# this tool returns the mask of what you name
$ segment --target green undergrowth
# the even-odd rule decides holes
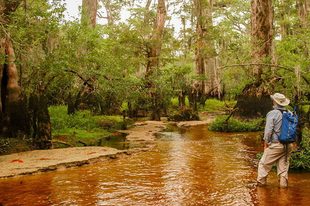
[[[290,169],[303,170],[310,171],[310,133],[309,128],[304,128],[303,131],[302,135],[302,139],[299,146],[298,147],[296,143],[293,143],[293,152],[297,147],[300,151],[301,152],[292,153],[290,156]],[[258,153],[257,156],[258,159],[261,159],[263,155],[263,153]]]
[[[91,145],[97,140],[102,137],[107,136],[127,127],[133,123],[131,120],[128,120],[124,123],[122,116],[113,116],[95,115],[90,111],[86,110],[82,111],[78,111],[74,114],[70,115],[67,114],[67,106],[53,106],[49,108],[51,121],[53,140],[65,142],[74,145],[72,146],[87,145]]]
[[[220,101],[216,99],[209,99],[205,101],[205,105],[200,105],[198,109],[200,110],[198,111],[204,111],[213,112],[224,111],[228,109],[229,108],[233,108],[236,103],[235,101]]]
[[[2,138],[4,139],[0,139],[0,155],[13,154],[11,153],[23,152],[31,150],[26,141],[18,139],[10,138]]]
[[[72,145],[73,146],[91,146],[96,145],[97,140],[105,136],[107,136],[111,134],[111,132],[105,130],[99,131],[85,130],[73,128],[68,128],[62,132],[53,133],[53,140],[55,140],[65,142]],[[56,142],[57,147],[62,147],[66,145],[64,145]]]
[[[198,110],[200,111],[204,111],[213,112],[224,111],[228,109],[226,108],[233,108],[236,103],[236,101],[220,101],[216,99],[207,99],[204,104],[204,105],[199,104],[198,106]],[[175,98],[171,99],[171,102],[174,107],[178,107],[179,105],[179,103],[178,98]],[[189,101],[187,97],[185,100],[185,106],[190,107]]]
[[[263,120],[259,119],[260,120],[253,120],[249,122],[243,122],[236,119],[232,117],[231,116],[227,122],[226,120],[228,116],[226,115],[220,115],[222,116],[218,116],[214,122],[207,128],[212,131],[227,132],[249,132],[260,131],[262,130]]]
[[[310,133],[309,128],[304,128],[302,134],[302,139],[300,143],[300,148],[301,152],[294,153],[291,155],[290,162],[290,168],[301,169],[305,169],[309,170],[310,168]]]

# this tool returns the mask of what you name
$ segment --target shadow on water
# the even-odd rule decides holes
[[[156,140],[159,141],[185,141],[190,139],[190,136],[185,133],[179,132],[182,130],[176,126],[171,125],[167,125],[169,126],[164,130],[155,134]]]
[[[117,133],[101,138],[98,142],[97,146],[105,146],[115,148],[120,150],[129,149],[129,143],[126,139],[127,134],[123,133]]]
[[[96,146],[105,146],[113,148],[120,150],[126,150],[131,148],[135,148],[141,146],[137,143],[134,143],[127,140],[126,141],[126,136],[129,134],[123,133],[114,133],[114,134],[101,138],[98,142]]]

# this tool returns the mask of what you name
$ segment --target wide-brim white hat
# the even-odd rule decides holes
[[[285,95],[278,93],[273,94],[275,95],[270,95],[271,99],[275,101],[278,105],[282,106],[286,106],[289,105],[290,101],[289,99],[284,96]]]

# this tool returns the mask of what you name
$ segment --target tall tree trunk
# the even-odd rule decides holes
[[[285,21],[291,16],[289,16],[290,14],[289,2],[286,0],[282,0],[282,10],[280,10],[281,21],[282,20],[284,20],[282,24],[280,24],[280,31],[281,37],[282,39],[288,36],[286,35],[289,35],[289,31],[290,23]]]
[[[5,64],[0,64],[0,78],[1,82],[0,87],[1,94],[0,99],[0,134],[4,133],[3,132],[4,126],[4,113],[3,113],[5,109],[4,109],[6,94],[8,92],[4,91],[6,90],[6,85],[5,81],[2,81],[3,77],[3,73],[4,69],[6,66]],[[2,37],[0,39],[0,50],[1,62],[5,62],[6,50],[1,48],[5,48],[5,44],[6,38]]]
[[[273,58],[273,9],[271,4],[271,0],[251,0],[251,40],[253,49],[251,54],[253,63],[269,63]],[[253,73],[250,78],[254,79],[253,83],[246,85],[241,95],[239,95],[237,103],[235,107],[238,108],[236,116],[244,118],[253,118],[265,116],[272,107],[272,102],[269,97],[270,93],[264,86],[263,82],[267,80],[268,76],[263,78],[263,69],[271,69],[258,65],[253,66]],[[266,75],[270,72],[265,72]]]
[[[93,86],[94,81],[92,77],[85,78],[81,76],[79,71],[69,70],[65,70],[67,71],[75,74],[83,81],[83,85],[78,82],[78,78],[75,78],[76,84],[76,85],[80,85],[80,91],[79,91],[74,100],[74,95],[70,95],[68,99],[68,114],[72,114],[81,108],[79,108],[80,104],[85,103],[87,102],[86,97],[90,95],[93,91]],[[86,27],[87,29],[88,24],[92,26],[94,29],[96,26],[97,13],[98,5],[98,0],[82,0],[82,12],[81,21]],[[93,48],[87,46],[86,42],[81,52],[86,56],[89,55],[90,52]],[[88,65],[89,68],[94,67],[93,65]],[[110,2],[110,0],[108,0],[108,5]]]
[[[302,148],[301,142],[302,142],[303,133],[302,132],[304,127],[309,124],[310,120],[310,108],[306,113],[303,108],[302,110],[302,105],[298,104],[300,100],[304,97],[302,94],[303,93],[301,89],[300,90],[301,82],[301,68],[297,67],[295,69],[295,74],[297,78],[296,85],[294,89],[294,98],[292,99],[292,103],[296,105],[297,105],[297,109],[299,117],[299,122],[297,128],[297,146]],[[296,0],[296,2],[298,10],[299,21],[297,26],[301,29],[296,30],[298,32],[305,35],[307,31],[309,23],[308,16],[309,18],[310,4],[310,0]],[[303,41],[306,45],[302,48],[302,52],[304,56],[309,58],[310,54],[307,43],[307,41]]]
[[[159,122],[161,115],[161,110],[160,106],[161,104],[160,95],[156,90],[156,86],[152,78],[156,77],[159,64],[159,61],[161,52],[162,42],[161,42],[167,15],[165,4],[165,0],[158,0],[157,14],[156,19],[154,26],[152,40],[152,44],[150,48],[149,47],[148,58],[148,62],[146,70],[146,74],[147,86],[149,89],[153,100],[152,104],[153,108],[152,119],[154,120],[158,120]]]
[[[146,7],[145,5],[144,20],[144,25],[148,25],[149,23],[150,17],[150,13],[149,9],[151,5],[152,0],[147,0]]]
[[[7,84],[6,86],[7,88],[8,102],[11,103],[15,101],[18,101],[20,94],[20,88],[18,82],[18,72],[15,63],[15,55],[13,47],[11,41],[11,40],[7,35],[6,40],[6,45],[5,45],[7,57],[7,63],[5,67],[5,71],[7,76]]]
[[[148,53],[148,61],[146,73],[147,73],[147,77],[153,75],[159,65],[159,59],[161,51],[162,42],[161,42],[164,29],[165,21],[166,23],[166,18],[167,14],[165,6],[165,0],[158,0],[158,4],[156,20],[154,26],[152,40],[152,44]]]
[[[253,63],[265,63],[263,62],[269,63],[273,56],[273,9],[271,4],[272,0],[251,0],[251,40],[253,48],[251,54]],[[261,78],[263,70],[263,66],[253,66],[253,74],[257,80],[261,81]]]
[[[205,76],[205,79],[198,82],[197,81],[195,87],[196,92],[196,96],[201,103],[203,104],[208,96],[214,96],[216,97],[221,95],[221,91],[219,77],[216,65],[216,55],[215,46],[213,41],[211,28],[213,24],[212,17],[213,4],[212,0],[193,0],[196,19],[197,46],[196,47],[196,73],[197,77],[201,76]]]
[[[2,27],[0,34],[0,51],[1,55],[0,74],[1,87],[0,106],[0,116],[1,120],[0,131],[4,136],[19,138],[23,138],[30,134],[30,123],[27,106],[27,99],[21,95],[21,90],[18,81],[18,73],[15,62],[15,55],[14,50],[10,36],[7,26],[10,24],[11,20],[10,16],[18,7],[23,0],[9,0],[3,1],[0,1],[0,20]]]
[[[109,25],[113,25],[114,23],[114,19],[112,13],[113,10],[111,4],[111,0],[107,0],[105,3],[104,8],[105,6],[106,13],[106,17],[103,18],[106,18]]]
[[[82,21],[89,21],[90,25],[92,25],[94,27],[96,26],[97,8],[98,4],[98,0],[83,0],[82,3],[82,9],[83,7],[82,16]]]
[[[298,11],[300,26],[302,28],[306,28],[309,22],[308,19],[310,8],[310,4],[309,0],[297,0],[298,7]]]
[[[29,102],[29,110],[32,116],[32,125],[33,135],[32,133],[33,141],[33,148],[36,149],[48,149],[52,148],[52,145],[50,140],[52,140],[51,128],[50,117],[48,109],[48,100],[44,94],[45,90],[45,89],[43,85],[39,85],[36,91],[30,95]]]
[[[4,114],[5,130],[6,135],[10,137],[20,137],[24,135],[30,135],[30,125],[27,106],[27,98],[21,95],[21,91],[20,87],[18,83],[18,74],[15,63],[14,64],[15,59],[15,55],[11,40],[7,36],[6,41],[6,46],[5,44],[7,58],[6,59],[7,63],[5,63],[3,71],[2,82],[2,105],[3,105],[2,110]]]
[[[299,21],[297,26],[301,29],[296,30],[299,34],[308,35],[307,33],[309,22],[309,18],[308,20],[310,8],[310,0],[297,0],[298,8]],[[295,92],[294,97],[295,95],[295,103],[304,97],[302,97],[301,82],[301,74],[302,72],[300,67],[296,67],[295,70],[295,74],[297,78]],[[302,55],[309,58],[310,54],[309,49],[308,50],[309,46],[307,42],[309,41],[303,41],[304,45],[305,44],[301,50]]]

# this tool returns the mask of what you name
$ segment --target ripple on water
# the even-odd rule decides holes
[[[256,134],[245,134],[241,135],[209,132],[203,125],[178,132],[162,132],[157,138],[161,141],[156,141],[157,146],[150,152],[135,154],[122,159],[116,159],[112,161],[63,170],[16,178],[0,180],[0,203],[7,205],[144,205],[246,205],[310,205],[310,173],[289,173],[290,188],[284,191],[277,188],[277,178],[274,169],[269,175],[267,188],[256,188],[248,185],[256,179],[257,168],[253,161],[256,157],[256,153],[261,152],[261,143],[257,141]]]

